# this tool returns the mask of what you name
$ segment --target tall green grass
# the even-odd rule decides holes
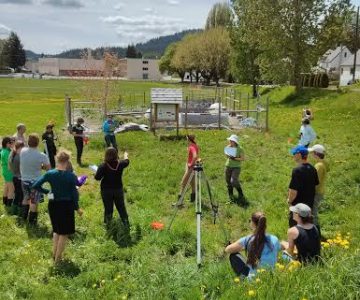
[[[129,152],[131,164],[124,174],[127,207],[132,227],[129,237],[122,229],[117,220],[110,231],[106,231],[102,223],[102,204],[98,185],[87,168],[76,168],[77,174],[90,174],[88,183],[81,189],[81,204],[85,212],[83,218],[77,218],[77,230],[65,253],[67,260],[60,268],[54,269],[50,258],[51,248],[51,228],[45,204],[41,204],[40,227],[35,229],[18,226],[15,217],[8,216],[0,207],[0,269],[2,273],[0,280],[1,299],[238,299],[360,299],[360,254],[359,195],[360,173],[359,150],[360,118],[360,96],[353,91],[339,91],[304,90],[300,95],[294,96],[292,87],[281,87],[267,93],[271,100],[270,111],[270,132],[265,133],[249,129],[238,131],[247,159],[243,164],[241,176],[244,191],[251,204],[247,210],[228,204],[223,172],[225,161],[223,151],[229,131],[195,131],[200,148],[206,175],[211,183],[213,193],[220,206],[218,222],[214,225],[210,210],[205,208],[202,221],[204,266],[198,270],[195,261],[196,244],[195,210],[186,197],[186,208],[179,211],[171,231],[153,231],[150,226],[151,221],[161,221],[168,225],[174,212],[171,203],[175,202],[186,159],[186,141],[160,141],[150,133],[130,132],[116,136],[122,152],[125,148]],[[300,126],[302,107],[310,107],[314,113],[313,126],[319,137],[318,142],[326,146],[331,170],[328,177],[326,196],[319,214],[323,233],[328,238],[336,237],[336,233],[349,234],[349,248],[333,245],[323,249],[324,262],[320,265],[301,268],[291,271],[285,268],[259,274],[257,280],[237,282],[223,250],[228,239],[235,240],[249,232],[247,219],[253,210],[263,210],[268,218],[268,231],[286,239],[287,221],[286,193],[293,163],[289,150],[288,138],[296,135]],[[51,117],[58,124],[57,131],[64,124],[63,99],[65,93],[74,94],[82,86],[80,82],[64,81],[0,80],[0,111],[3,119],[0,125],[0,135],[13,134],[17,122],[26,122],[29,132],[40,132]],[[99,164],[103,156],[103,143],[101,134],[92,137],[84,153],[84,162]],[[64,132],[60,132],[61,145],[75,152],[72,139]],[[149,89],[153,84],[122,83],[140,89]]]

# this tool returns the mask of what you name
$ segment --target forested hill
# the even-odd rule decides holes
[[[163,36],[156,38],[151,39],[148,41],[143,43],[139,43],[135,45],[136,50],[142,53],[144,57],[149,58],[160,58],[168,45],[174,42],[180,41],[184,36],[190,33],[194,33],[200,31],[199,29],[193,29],[191,30],[187,30],[171,35]],[[120,57],[125,57],[127,47],[100,47],[92,50],[93,57],[98,58],[102,58],[105,50],[115,53]],[[74,49],[68,50],[56,55],[44,55],[47,57],[72,58],[79,58],[83,56],[88,52],[84,47],[83,49]],[[33,59],[41,56],[30,51],[27,51],[27,58]]]

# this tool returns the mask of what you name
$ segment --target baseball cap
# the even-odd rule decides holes
[[[309,148],[308,151],[311,152],[316,152],[322,154],[326,153],[325,152],[325,147],[319,144],[318,144],[314,145],[315,146]]]
[[[301,145],[299,145],[297,146],[292,149],[291,149],[290,153],[293,155],[295,155],[299,153],[303,156],[308,155],[308,151],[309,152],[307,148]]]
[[[236,143],[237,144],[239,144],[239,139],[237,135],[234,134],[232,135],[228,138],[227,139],[228,141],[232,141]]]
[[[300,216],[303,217],[307,217],[311,216],[311,209],[308,205],[301,203],[299,203],[294,206],[292,206],[290,207],[290,211],[296,213]]]

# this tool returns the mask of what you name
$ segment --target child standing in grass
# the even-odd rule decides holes
[[[313,215],[314,219],[314,223],[317,227],[320,233],[320,227],[318,217],[319,207],[324,197],[325,189],[325,182],[326,176],[329,170],[328,165],[325,160],[325,147],[318,144],[308,149],[310,153],[311,151],[316,162],[314,166],[317,172],[319,183],[316,187],[315,191],[314,204],[312,210]]]
[[[77,162],[79,166],[82,166],[82,162],[81,159],[83,151],[84,143],[84,129],[83,125],[84,123],[84,119],[80,117],[77,119],[77,123],[71,128],[71,132],[74,137],[74,139],[77,151]]]
[[[237,275],[246,277],[255,275],[258,268],[274,268],[277,261],[277,255],[281,248],[280,242],[276,236],[266,233],[266,218],[263,212],[256,212],[251,215],[250,224],[253,233],[242,238],[226,247],[225,252],[230,254],[230,262],[233,269]],[[239,252],[244,250],[247,254],[246,260]]]
[[[249,204],[244,195],[240,184],[239,179],[241,168],[241,161],[245,161],[244,151],[239,145],[238,135],[233,134],[228,138],[229,144],[225,149],[225,154],[227,158],[225,166],[225,178],[227,186],[228,192],[229,197],[231,202],[234,202],[246,208]],[[233,191],[234,187],[237,190],[238,194],[237,198],[234,197]]]
[[[95,175],[95,179],[101,181],[101,194],[104,206],[104,223],[108,225],[111,221],[113,216],[114,203],[119,214],[123,224],[127,227],[129,227],[128,215],[126,209],[124,199],[124,193],[123,188],[122,177],[124,169],[129,165],[128,153],[126,151],[124,154],[124,160],[119,160],[118,153],[116,149],[111,147],[106,150],[105,155],[104,162],[99,166]]]
[[[312,143],[316,138],[317,137],[315,132],[311,125],[310,124],[310,119],[306,118],[305,117],[302,121],[302,124],[300,128],[299,135],[299,145],[303,146],[307,148],[309,147],[310,143]]]
[[[13,139],[9,137],[4,137],[2,141],[1,159],[2,173],[4,179],[3,200],[3,204],[8,207],[12,205],[14,197],[14,193],[13,174],[9,168],[8,162],[11,151],[11,148],[13,144]]]
[[[46,126],[46,130],[42,135],[42,140],[45,144],[46,153],[48,157],[50,162],[51,168],[55,168],[55,157],[57,149],[56,150],[55,142],[54,142],[56,138],[54,134],[53,129],[54,125],[53,124],[49,124]]]
[[[21,150],[24,146],[24,143],[21,141],[16,141],[13,149],[10,155],[9,160],[9,167],[13,174],[13,182],[15,191],[15,195],[13,203],[14,210],[13,208],[14,215],[20,212],[21,204],[22,206],[23,196],[23,192],[21,183],[20,162],[20,154]]]
[[[62,255],[69,235],[75,233],[75,210],[80,216],[84,213],[81,208],[79,208],[77,192],[76,188],[78,181],[74,173],[68,170],[70,159],[70,155],[64,151],[60,151],[57,157],[57,168],[47,172],[36,181],[32,186],[32,188],[40,192],[48,194],[50,191],[42,188],[42,185],[46,182],[50,183],[51,189],[51,195],[49,198],[48,210],[53,230],[53,258],[55,263],[57,263],[62,259]]]

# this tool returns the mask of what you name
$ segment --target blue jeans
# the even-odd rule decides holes
[[[105,138],[106,146],[108,147],[112,146],[113,148],[117,149],[117,145],[116,138],[114,134],[107,134],[106,136],[105,134]]]

